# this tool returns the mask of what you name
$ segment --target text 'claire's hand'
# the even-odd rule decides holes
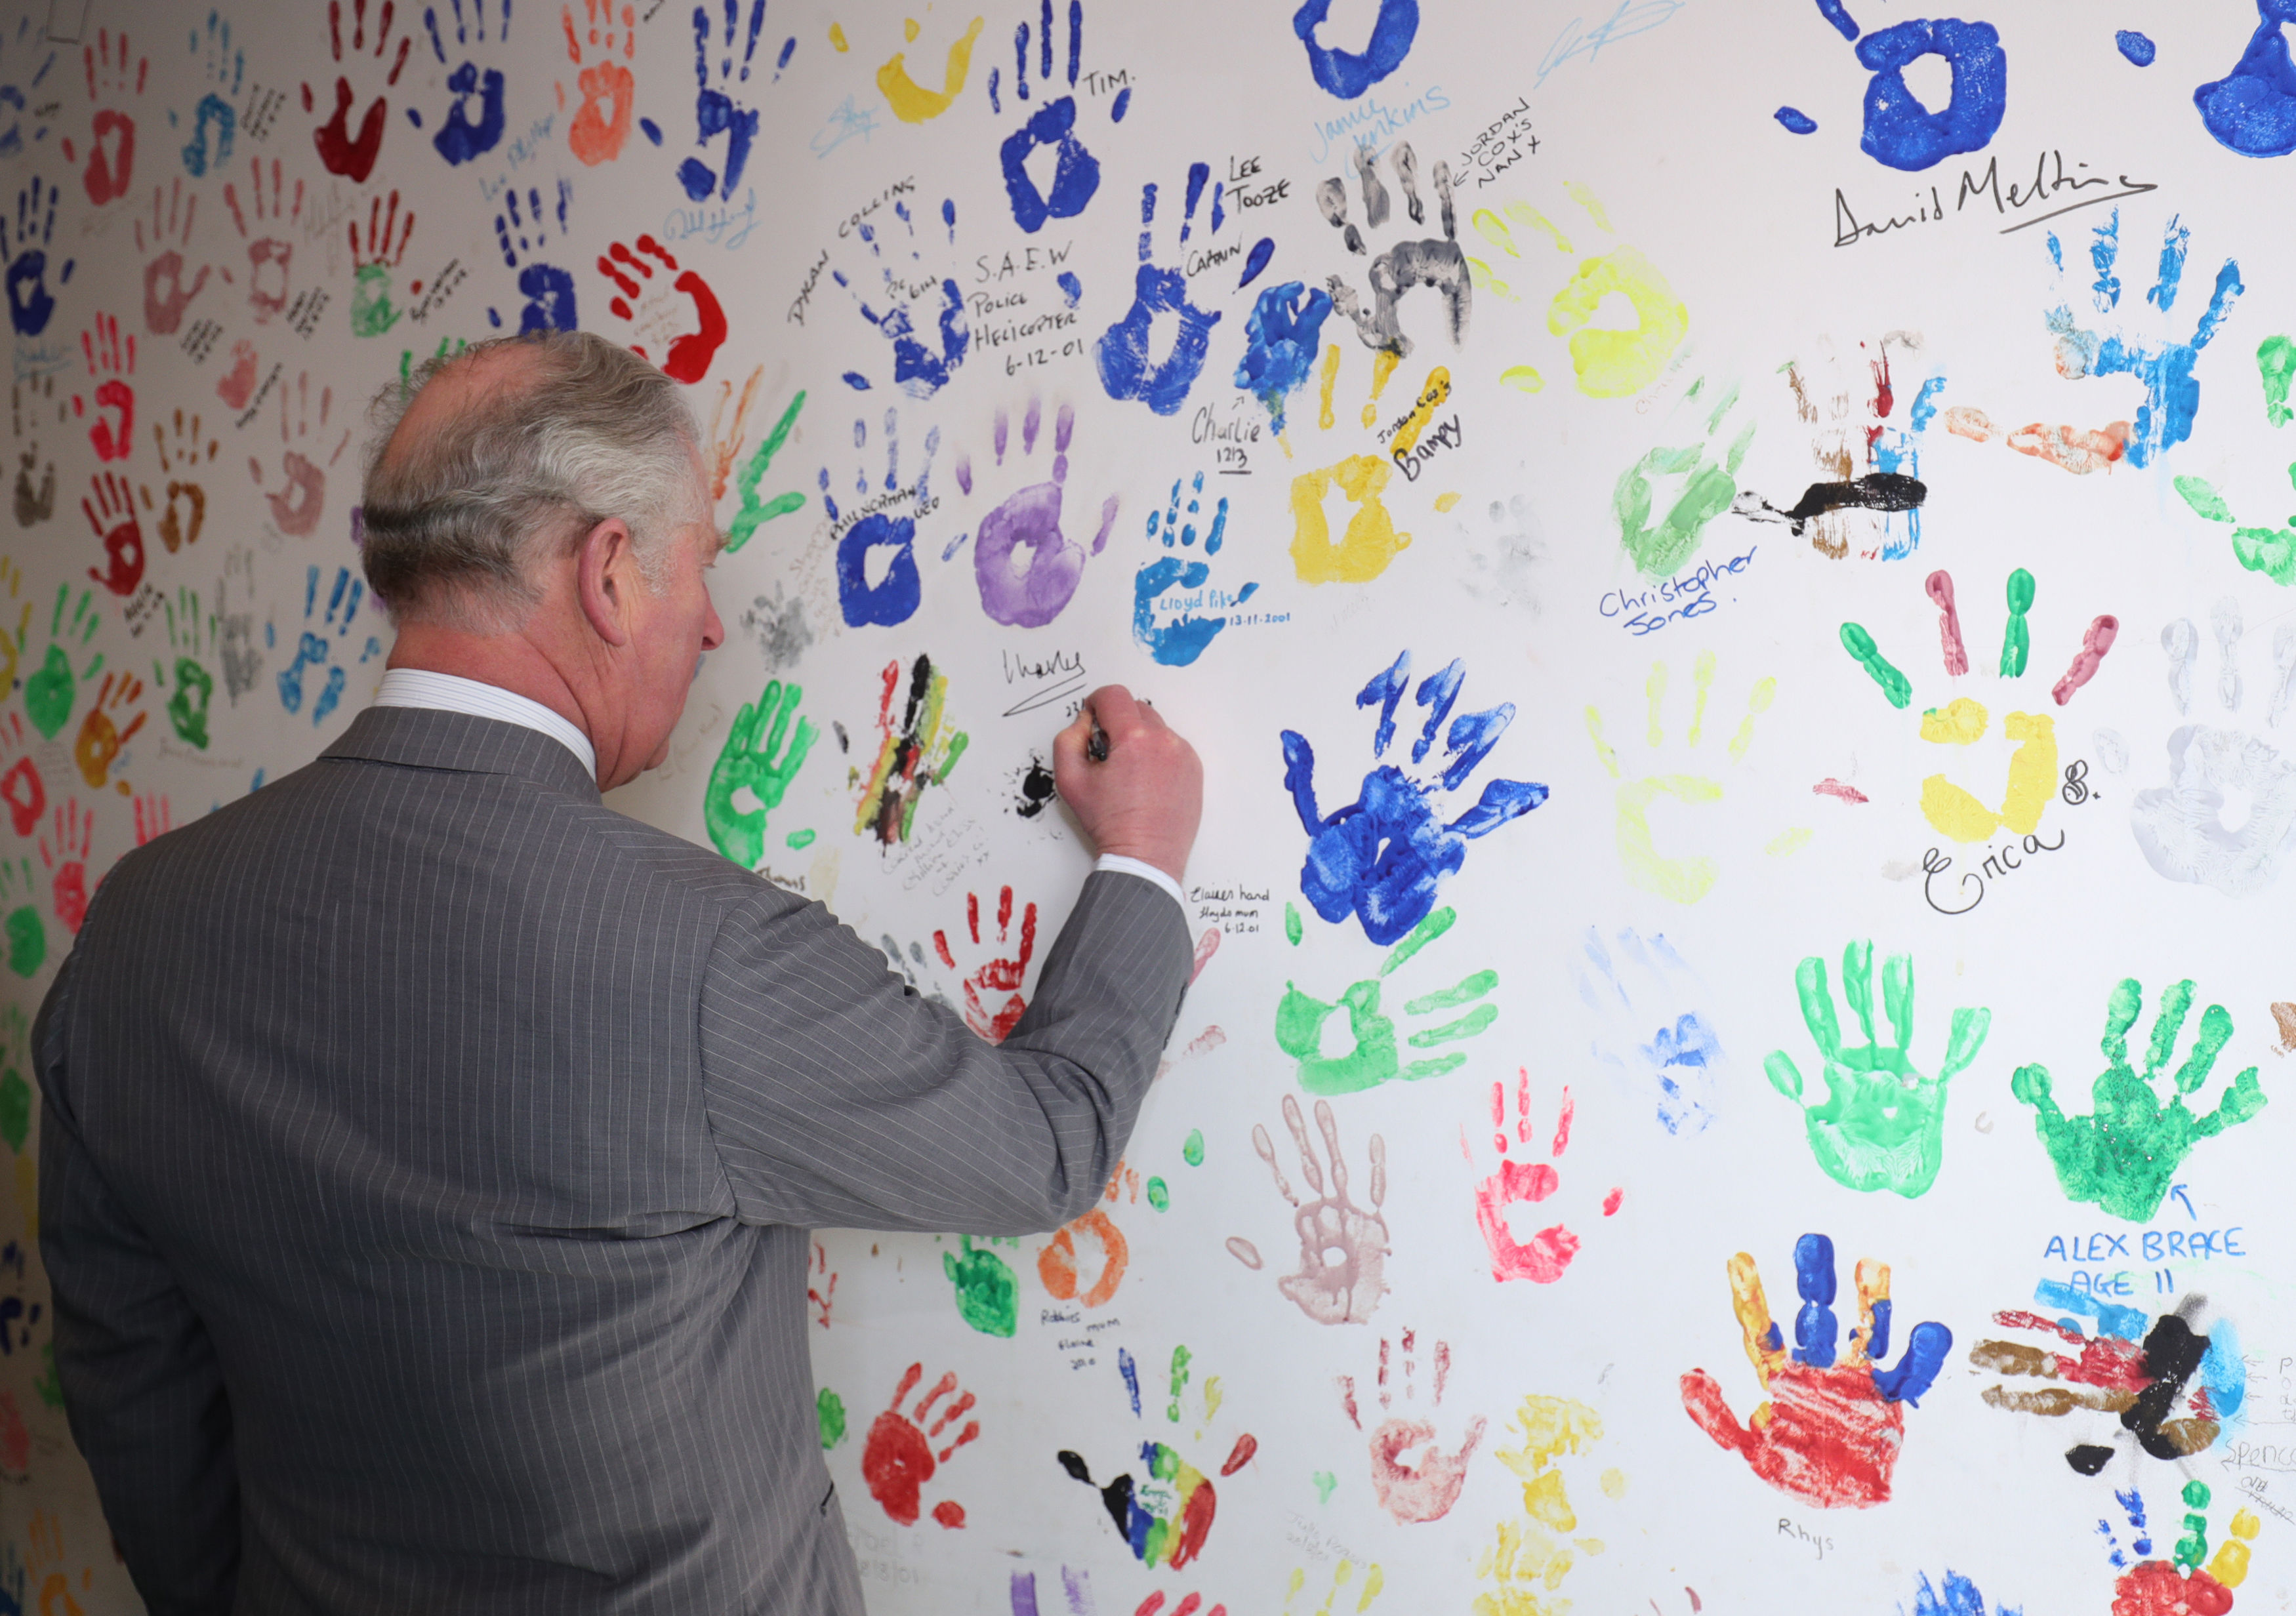
[[[1054,739],[1055,786],[1100,853],[1137,859],[1182,879],[1201,812],[1201,765],[1193,749],[1148,704],[1136,700],[1120,685],[1110,685],[1093,692],[1078,718]],[[1105,738],[1105,756],[1093,755],[1095,727]]]

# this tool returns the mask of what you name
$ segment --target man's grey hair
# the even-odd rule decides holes
[[[670,541],[682,527],[710,518],[698,484],[696,427],[676,384],[650,363],[593,333],[553,331],[496,339],[427,362],[379,394],[369,411],[375,433],[365,469],[363,560],[368,583],[399,622],[418,617],[480,633],[506,632],[521,624],[542,596],[534,576],[539,563],[568,553],[598,522],[618,518],[629,526],[637,567],[651,589],[662,584]],[[514,349],[519,363],[497,385],[479,387],[460,412],[393,446],[392,438],[416,396],[441,371],[485,362],[496,348]]]

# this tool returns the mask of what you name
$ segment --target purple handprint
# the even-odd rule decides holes
[[[1543,783],[1490,779],[1476,803],[1447,825],[1439,820],[1430,800],[1437,791],[1456,791],[1495,748],[1515,714],[1513,703],[1451,718],[1464,680],[1464,662],[1456,659],[1420,683],[1414,700],[1429,714],[1410,755],[1414,765],[1424,762],[1441,731],[1444,749],[1440,773],[1423,783],[1390,763],[1378,763],[1365,776],[1357,800],[1325,817],[1318,812],[1314,785],[1315,757],[1308,739],[1289,729],[1282,732],[1288,788],[1311,842],[1300,877],[1302,894],[1324,919],[1337,923],[1354,911],[1372,942],[1388,946],[1406,936],[1433,910],[1439,879],[1461,869],[1467,843],[1544,804],[1550,792]],[[1358,693],[1357,707],[1381,705],[1374,755],[1383,756],[1395,737],[1395,712],[1409,683],[1410,656],[1407,650]]]
[[[1066,539],[1061,526],[1068,450],[1074,425],[1073,409],[1062,404],[1056,414],[1052,480],[1021,488],[980,520],[973,558],[982,607],[992,621],[1013,626],[1037,627],[1052,622],[1065,608],[1077,590],[1087,556],[1099,554],[1105,545],[1119,505],[1114,494],[1103,501],[1100,524],[1088,550]],[[1032,396],[1021,422],[1022,453],[1033,454],[1041,420],[1040,402]],[[997,464],[1003,465],[1008,440],[1008,419],[1001,408],[995,415],[994,441]],[[957,469],[959,484],[971,492],[970,461],[960,461]]]

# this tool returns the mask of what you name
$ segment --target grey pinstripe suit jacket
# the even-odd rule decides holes
[[[41,1246],[54,1290],[56,1359],[73,1428],[135,1581],[154,1612],[859,1612],[860,1589],[816,1432],[806,1335],[808,1229],[819,1225],[1011,1233],[1052,1228],[1090,1205],[1115,1163],[1177,1014],[1191,959],[1183,914],[1148,881],[1095,873],[1046,961],[1035,1002],[1002,1047],[911,992],[832,916],[680,839],[612,812],[567,748],[524,727],[443,712],[372,708],[314,765],[127,856],[106,880],[34,1031],[43,1091]]]

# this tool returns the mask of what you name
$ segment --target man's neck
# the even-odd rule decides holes
[[[480,636],[445,625],[417,622],[400,627],[386,667],[428,671],[472,680],[524,697],[560,714],[595,742],[595,736],[577,693],[550,657],[521,633]]]

